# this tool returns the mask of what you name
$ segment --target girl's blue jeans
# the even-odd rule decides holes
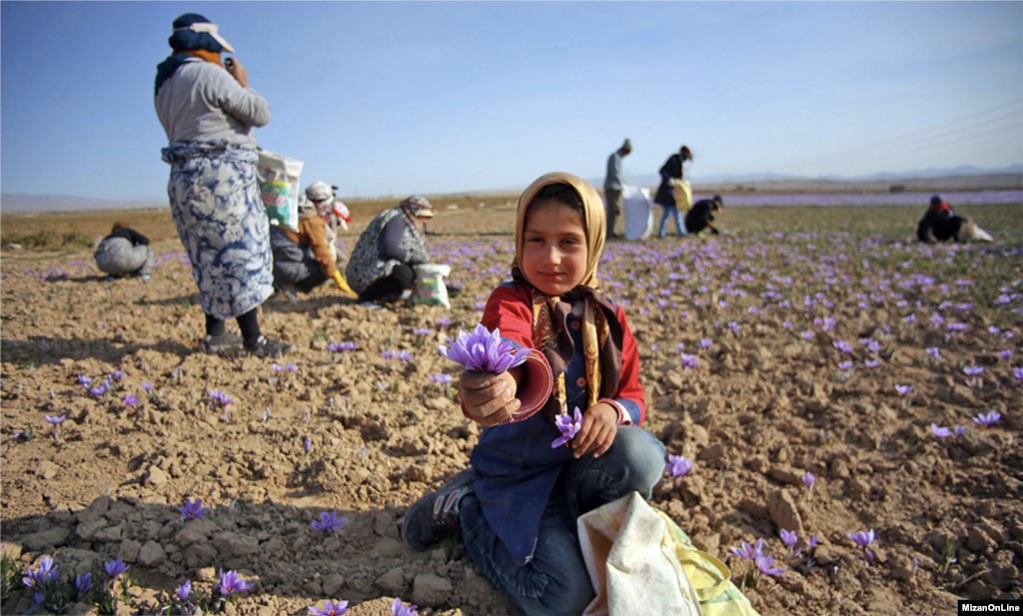
[[[662,238],[666,237],[666,232],[669,216],[673,218],[675,223],[676,228],[680,237],[687,234],[681,213],[677,207],[669,206],[662,206],[662,214],[659,226],[658,236]]]
[[[471,493],[463,499],[460,511],[461,536],[469,555],[485,576],[530,616],[582,614],[595,595],[582,555],[576,530],[576,518],[580,515],[635,491],[648,500],[653,487],[661,478],[665,465],[665,446],[650,432],[634,426],[619,426],[613,446],[596,460],[591,453],[567,463],[544,512],[533,558],[527,565],[518,566],[486,521],[477,498]]]

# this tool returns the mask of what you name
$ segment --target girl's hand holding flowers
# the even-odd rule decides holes
[[[500,374],[466,371],[460,377],[458,389],[460,399],[467,414],[476,422],[487,427],[507,422],[521,406],[521,402],[515,397],[521,368],[514,368]]]
[[[616,435],[618,415],[617,410],[607,403],[601,402],[586,411],[583,415],[582,427],[572,442],[572,446],[575,450],[574,457],[579,458],[588,453],[593,453],[594,457],[598,457],[607,451],[613,443]]]

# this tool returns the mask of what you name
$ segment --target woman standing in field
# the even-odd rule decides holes
[[[273,294],[272,256],[269,239],[269,222],[259,195],[256,177],[256,141],[251,129],[269,123],[271,111],[266,100],[248,85],[247,71],[234,57],[221,62],[221,51],[235,51],[218,33],[218,27],[199,14],[187,13],[173,21],[173,33],[168,41],[174,53],[158,66],[155,88],[155,107],[170,143],[162,152],[163,160],[172,166],[168,194],[176,228],[189,257],[206,319],[206,333],[201,349],[209,354],[244,349],[258,356],[275,356],[290,352],[295,347],[261,335],[258,319],[258,307]],[[236,317],[242,336],[227,332],[224,321]]]
[[[662,238],[666,237],[666,229],[669,216],[674,219],[677,231],[680,237],[686,234],[685,226],[675,198],[675,187],[679,185],[683,176],[683,163],[692,160],[691,150],[686,146],[682,146],[678,154],[673,154],[659,170],[661,181],[653,201],[663,209],[659,227],[658,236]]]

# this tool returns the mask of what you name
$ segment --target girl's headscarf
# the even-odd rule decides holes
[[[173,23],[174,30],[168,41],[174,53],[159,65],[155,85],[155,92],[158,92],[160,88],[189,57],[196,57],[221,66],[220,51],[234,52],[234,48],[218,34],[218,27],[201,15],[193,13],[187,13],[177,18]]]
[[[579,195],[584,206],[585,215],[584,226],[586,234],[588,253],[587,267],[583,280],[585,285],[595,289],[599,287],[596,277],[599,261],[604,245],[606,229],[606,216],[602,200],[596,190],[586,181],[574,175],[562,172],[554,172],[543,175],[533,182],[519,197],[516,219],[516,239],[515,266],[521,270],[522,257],[525,245],[524,238],[526,212],[530,203],[538,192],[546,186],[554,184],[566,184],[572,187]]]
[[[525,190],[519,199],[516,220],[516,254],[512,275],[516,282],[529,284],[532,288],[533,326],[534,347],[544,354],[555,377],[555,392],[542,411],[552,423],[556,414],[569,411],[563,407],[566,400],[564,372],[574,353],[574,346],[567,328],[567,319],[573,302],[584,301],[582,328],[585,362],[588,407],[595,405],[600,398],[613,397],[619,386],[622,361],[623,330],[615,309],[599,291],[598,266],[606,235],[606,219],[602,199],[590,184],[577,176],[562,172],[553,172],[540,177]],[[587,263],[582,283],[563,297],[553,297],[540,292],[525,276],[520,266],[523,258],[525,222],[528,205],[542,188],[552,184],[565,184],[573,188],[580,197],[584,208],[584,225],[587,247]]]

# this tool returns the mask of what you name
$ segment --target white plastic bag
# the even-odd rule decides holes
[[[625,218],[625,237],[629,240],[640,240],[648,238],[653,231],[654,223],[654,218],[651,206],[649,189],[624,184],[622,188],[622,206]]]
[[[265,150],[260,150],[258,154],[257,175],[261,198],[265,206],[271,224],[282,226],[298,231],[299,180],[304,162]]]
[[[444,278],[450,274],[451,265],[435,264],[415,265],[417,284],[417,289],[412,299],[414,304],[439,305],[447,308],[451,308]]]
[[[584,612],[584,616],[693,616],[702,615],[697,593],[683,570],[665,523],[637,492],[632,493],[580,516],[577,520],[577,530],[586,567],[597,595]]]

